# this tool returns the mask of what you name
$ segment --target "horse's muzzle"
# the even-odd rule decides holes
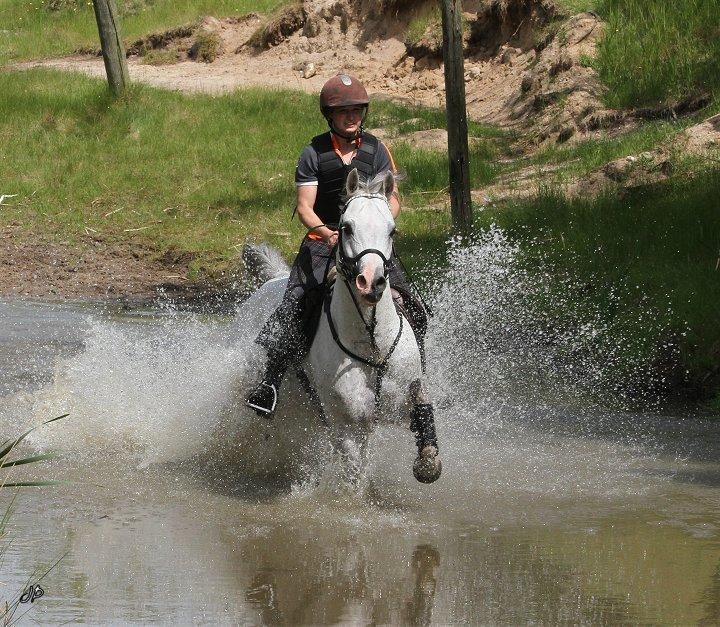
[[[385,270],[382,264],[373,263],[369,261],[363,264],[363,268],[358,274],[355,279],[355,283],[359,296],[366,302],[371,305],[377,304],[382,296],[388,283],[385,274]]]

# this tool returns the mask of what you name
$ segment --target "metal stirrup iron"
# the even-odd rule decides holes
[[[251,397],[246,400],[246,405],[256,411],[266,415],[271,415],[276,409],[278,398],[278,392],[275,385],[266,383],[261,381],[251,396]],[[250,400],[255,392],[264,387],[272,391],[273,398],[272,403],[270,408],[255,404]]]

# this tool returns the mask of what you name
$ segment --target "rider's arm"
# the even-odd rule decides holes
[[[318,187],[313,185],[303,185],[297,187],[297,212],[300,219],[307,229],[311,229],[320,225],[324,223],[316,214],[313,209],[317,194]],[[337,238],[337,233],[326,227],[322,226],[313,230],[318,234],[327,242],[333,246]]]
[[[399,194],[397,190],[397,185],[394,191],[393,191],[391,196],[389,200],[390,209],[393,219],[397,219],[401,209],[399,198]]]

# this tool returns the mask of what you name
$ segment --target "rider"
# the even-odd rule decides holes
[[[369,99],[365,87],[355,78],[346,74],[338,74],[326,82],[320,93],[320,108],[331,130],[314,138],[301,154],[296,168],[297,210],[301,222],[309,229],[292,267],[282,302],[266,323],[255,342],[267,349],[267,363],[262,381],[247,397],[247,405],[261,415],[270,417],[275,410],[280,384],[289,365],[300,361],[307,352],[318,324],[327,271],[334,262],[332,253],[338,239],[337,226],[343,206],[342,196],[348,173],[355,168],[365,181],[381,173],[395,170],[393,159],[387,147],[374,136],[364,130],[363,125],[369,109]],[[418,338],[422,340],[427,322],[424,310],[410,290],[406,279],[393,254],[389,269],[391,287],[399,294]],[[401,210],[398,192],[394,190],[389,200],[390,210],[395,219]]]

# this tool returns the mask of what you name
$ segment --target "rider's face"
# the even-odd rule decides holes
[[[351,107],[342,107],[333,110],[331,115],[334,127],[345,134],[352,135],[359,131],[363,116],[364,108],[359,106],[353,106]]]

